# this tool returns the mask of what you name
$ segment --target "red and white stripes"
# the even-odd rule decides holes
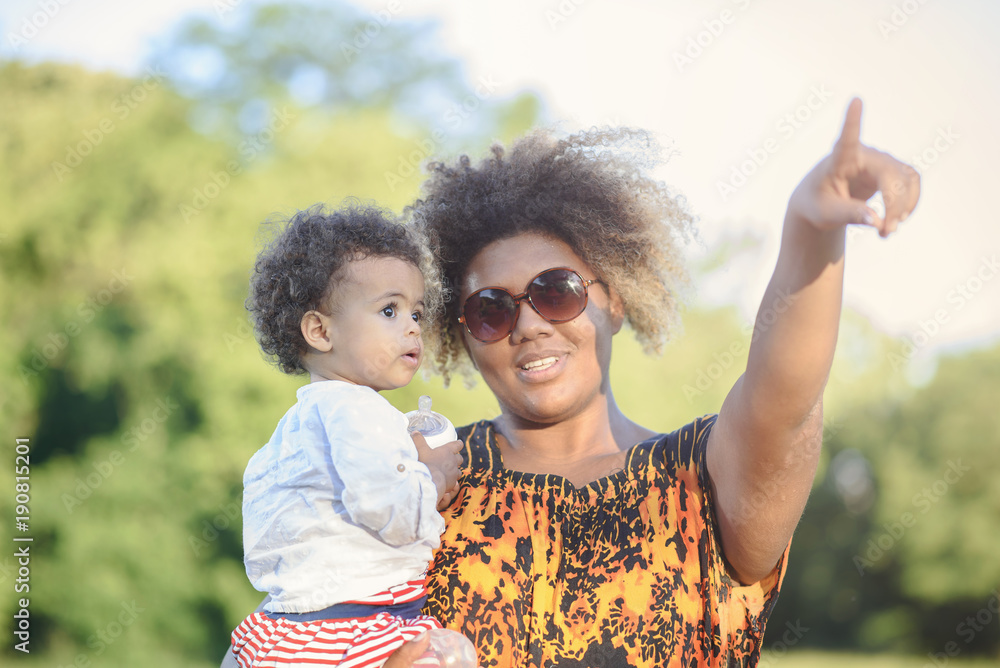
[[[381,612],[370,617],[299,622],[279,617],[273,618],[264,613],[252,613],[232,633],[232,649],[241,668],[276,668],[284,666],[337,666],[341,668],[380,668],[386,659],[405,642],[415,638],[424,632],[442,627],[435,618],[427,616],[403,619]],[[420,580],[406,583],[369,597],[351,602],[378,605],[390,605],[410,602],[425,595],[424,582]]]

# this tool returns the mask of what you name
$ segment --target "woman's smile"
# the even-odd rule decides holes
[[[520,358],[516,364],[522,379],[527,382],[543,382],[555,377],[564,369],[568,353],[549,353],[531,353]]]

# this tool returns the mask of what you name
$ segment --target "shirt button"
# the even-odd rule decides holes
[[[397,471],[402,472],[406,471],[405,470],[405,465],[401,464],[398,464],[396,468],[397,468]]]

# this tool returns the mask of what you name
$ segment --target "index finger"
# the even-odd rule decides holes
[[[860,144],[860,135],[862,111],[862,102],[860,98],[854,97],[848,107],[841,133],[833,149],[834,164],[855,151]]]

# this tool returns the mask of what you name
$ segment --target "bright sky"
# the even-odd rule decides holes
[[[936,315],[941,324],[922,347],[921,356],[946,347],[994,340],[1000,333],[1000,218],[988,199],[998,189],[1000,136],[996,126],[1000,97],[1000,4],[993,0],[846,0],[822,3],[787,0],[668,0],[506,0],[502,2],[359,0],[361,7],[405,17],[439,17],[443,49],[465,60],[470,81],[491,77],[503,97],[529,88],[542,94],[550,116],[567,129],[612,123],[648,128],[681,151],[662,171],[662,178],[685,194],[701,220],[702,237],[709,252],[721,239],[749,231],[766,239],[764,252],[732,263],[699,288],[699,298],[710,303],[739,303],[747,318],[753,315],[775,260],[784,208],[794,187],[811,166],[830,150],[851,95],[863,97],[866,107],[861,140],[914,163],[922,173],[923,197],[917,210],[897,235],[881,241],[871,229],[850,236],[845,301],[890,334],[912,335]],[[121,0],[6,0],[0,10],[1,55],[78,61],[92,67],[137,72],[153,40],[186,11],[209,13],[241,0],[166,0],[144,3]],[[10,38],[27,30],[33,35],[15,46]],[[719,184],[734,186],[723,195]],[[32,32],[25,20],[41,26]]]

